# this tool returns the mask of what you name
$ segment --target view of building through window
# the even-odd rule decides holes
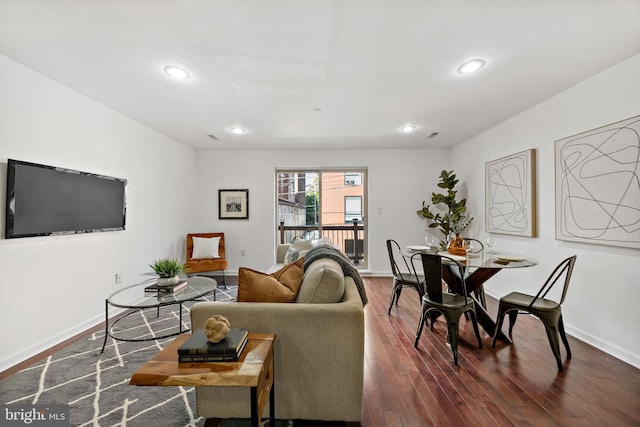
[[[277,186],[277,227],[278,243],[289,243],[298,237],[309,239],[327,238],[344,252],[360,268],[366,265],[365,251],[366,231],[365,223],[366,215],[366,170],[278,170],[276,174]]]

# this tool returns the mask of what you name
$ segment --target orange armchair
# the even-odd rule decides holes
[[[199,273],[218,271],[222,271],[222,283],[226,290],[225,271],[228,267],[228,263],[225,256],[225,246],[224,233],[192,233],[187,235],[186,242],[186,261],[184,265],[184,272],[189,276]],[[217,248],[215,246],[216,240],[209,240],[219,238]]]

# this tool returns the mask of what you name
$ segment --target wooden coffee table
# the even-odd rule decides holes
[[[273,345],[275,338],[275,334],[261,334],[249,333],[247,344],[240,359],[234,362],[200,362],[178,363],[177,348],[192,335],[184,334],[180,336],[134,373],[130,381],[130,385],[145,386],[181,386],[250,387],[251,409],[251,425],[257,427],[260,423],[268,394],[270,407],[270,425],[275,427],[274,400],[274,370]],[[205,425],[217,425],[216,421],[212,420]]]

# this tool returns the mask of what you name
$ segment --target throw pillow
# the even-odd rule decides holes
[[[284,261],[286,264],[294,262],[301,258],[305,258],[303,257],[310,251],[308,250],[299,250],[294,247],[295,246],[290,246],[287,251],[284,258]]]
[[[286,265],[279,270],[271,274],[264,273],[244,267],[239,267],[238,278],[237,302],[295,302],[304,275],[303,268],[304,261],[302,258],[297,261]]]
[[[218,250],[219,248],[220,237],[207,238],[193,237],[193,250],[192,259],[203,259],[220,258]]]
[[[297,250],[300,251],[307,251],[313,248],[313,241],[311,240],[307,240],[299,238],[296,238],[294,241],[292,246]]]

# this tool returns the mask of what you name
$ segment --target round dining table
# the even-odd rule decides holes
[[[491,336],[495,334],[496,324],[487,311],[484,290],[484,283],[499,272],[506,269],[521,269],[535,266],[539,263],[533,258],[523,255],[511,253],[497,252],[492,253],[484,250],[476,253],[471,253],[466,256],[457,256],[446,252],[437,252],[437,254],[450,257],[462,264],[466,273],[465,278],[467,295],[475,300],[477,323]],[[442,276],[450,291],[456,293],[461,293],[458,280],[450,268],[444,268],[444,262]],[[421,252],[436,253],[436,249],[418,250],[412,250],[408,248],[402,254],[408,257],[417,265],[422,265],[418,262]],[[511,343],[510,339],[500,331],[496,337],[503,342]]]

